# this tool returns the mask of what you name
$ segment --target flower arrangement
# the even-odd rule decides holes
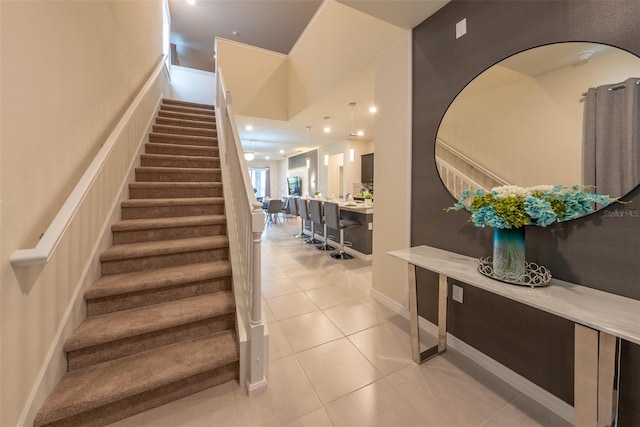
[[[473,191],[467,190],[462,191],[460,201],[446,210],[458,210],[465,209],[472,213],[471,220],[476,226],[483,227],[488,226],[501,229],[519,228],[525,225],[533,225],[545,227],[555,222],[568,220],[580,217],[593,212],[593,203],[606,206],[618,200],[605,195],[596,194],[587,191],[590,187],[578,185],[570,187],[558,185],[541,185],[530,187],[508,186],[495,187],[488,191],[482,189]]]

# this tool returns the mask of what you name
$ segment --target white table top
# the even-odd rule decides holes
[[[609,334],[640,345],[640,301],[552,278],[550,286],[534,288],[508,284],[486,277],[477,271],[477,259],[428,246],[418,246],[389,252],[393,256],[404,260],[409,263],[510,299]]]

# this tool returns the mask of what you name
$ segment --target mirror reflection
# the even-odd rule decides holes
[[[640,58],[623,50],[606,45],[590,43],[558,43],[528,50],[512,56],[487,69],[466,86],[453,101],[442,119],[437,136],[435,158],[442,181],[453,196],[458,200],[463,189],[488,189],[502,185],[531,186],[545,184],[572,186],[578,184],[595,186],[596,193],[617,197],[623,196],[640,184]]]

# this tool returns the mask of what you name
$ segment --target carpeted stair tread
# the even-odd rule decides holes
[[[214,115],[215,111],[212,106],[204,105],[189,105],[181,104],[173,102],[163,102],[160,106],[160,110],[169,111],[193,111],[199,114]]]
[[[175,100],[175,99],[166,98],[162,100],[162,105],[177,105],[181,106],[198,108],[203,109],[208,109],[213,110],[216,106],[210,104],[198,103],[190,101]]]
[[[163,133],[175,135],[205,136],[217,137],[217,131],[215,128],[211,129],[207,128],[182,126],[165,125],[161,124],[154,124],[152,128],[154,133]]]
[[[135,168],[135,172],[144,172],[167,173],[178,173],[176,172],[185,173],[220,173],[222,169],[218,168],[191,168],[169,167],[146,167],[141,167]]]
[[[202,216],[175,217],[159,218],[136,219],[122,220],[112,225],[112,231],[126,231],[152,229],[175,227],[183,227],[201,225],[211,225],[226,224],[226,219],[225,215],[206,215]]]
[[[227,236],[221,235],[216,236],[210,236],[184,239],[166,240],[115,245],[108,248],[100,255],[100,261],[104,262],[109,261],[173,254],[223,248],[228,247],[228,240]]]
[[[134,272],[101,277],[91,285],[84,295],[85,300],[109,297],[117,295],[146,291],[206,280],[226,277],[231,275],[231,267],[229,261],[214,261],[210,262],[177,266],[158,269]]]
[[[75,370],[65,374],[40,410],[34,423],[36,427],[46,425],[119,400],[130,398],[150,390],[193,376],[205,373],[219,367],[238,362],[238,351],[234,330],[226,330],[210,336],[186,341],[118,359]]]
[[[176,118],[188,120],[201,121],[205,121],[213,123],[217,122],[215,116],[192,113],[174,111],[158,110],[158,117]]]
[[[130,188],[146,189],[169,188],[173,188],[177,187],[185,189],[192,188],[222,188],[222,182],[136,182],[128,184]]]
[[[162,103],[160,111],[165,111],[186,112],[188,113],[204,115],[208,115],[215,116],[215,111],[211,109],[201,108],[188,107],[179,105],[163,104]]]
[[[174,144],[160,142],[156,143],[145,143],[146,152],[149,154],[181,153],[177,155],[204,157],[218,157],[219,151],[218,147],[202,145]]]
[[[141,167],[160,167],[183,168],[199,168],[204,169],[219,168],[220,164],[220,158],[213,156],[190,156],[171,154],[158,154],[153,153],[149,154],[143,154],[140,156],[141,162]]]
[[[206,136],[188,135],[184,135],[164,133],[154,132],[149,132],[149,142],[157,142],[161,141],[168,142],[190,142],[195,143],[190,145],[196,145],[217,146],[218,141],[217,137]]]
[[[176,126],[194,127],[208,129],[216,129],[216,125],[215,122],[207,121],[180,119],[168,117],[157,117],[156,120],[156,124]]]
[[[222,183],[213,181],[200,182],[188,181],[146,181],[148,182],[129,183],[129,195],[130,199],[156,199],[179,198],[221,197],[223,195],[222,190]]]
[[[215,293],[188,298],[132,309],[90,317],[81,323],[65,342],[63,350],[69,352],[85,348],[151,333],[227,314],[233,313],[235,308],[235,301],[231,291],[221,291]]]
[[[224,204],[224,197],[202,197],[200,198],[176,198],[154,199],[131,199],[122,201],[121,206],[126,208],[147,207],[179,206],[211,205],[216,204]]]

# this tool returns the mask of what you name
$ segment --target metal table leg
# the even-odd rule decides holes
[[[443,275],[439,275],[439,290],[438,313],[438,344],[423,351],[420,350],[420,334],[419,319],[417,301],[417,291],[416,268],[414,264],[408,264],[409,288],[410,332],[411,336],[412,358],[418,365],[432,357],[438,355],[446,350],[446,329],[447,307],[447,296],[448,290],[447,281],[447,277]]]
[[[579,426],[604,427],[617,425],[618,387],[620,340],[615,336],[586,327],[575,323],[574,409],[575,413],[574,425]]]

